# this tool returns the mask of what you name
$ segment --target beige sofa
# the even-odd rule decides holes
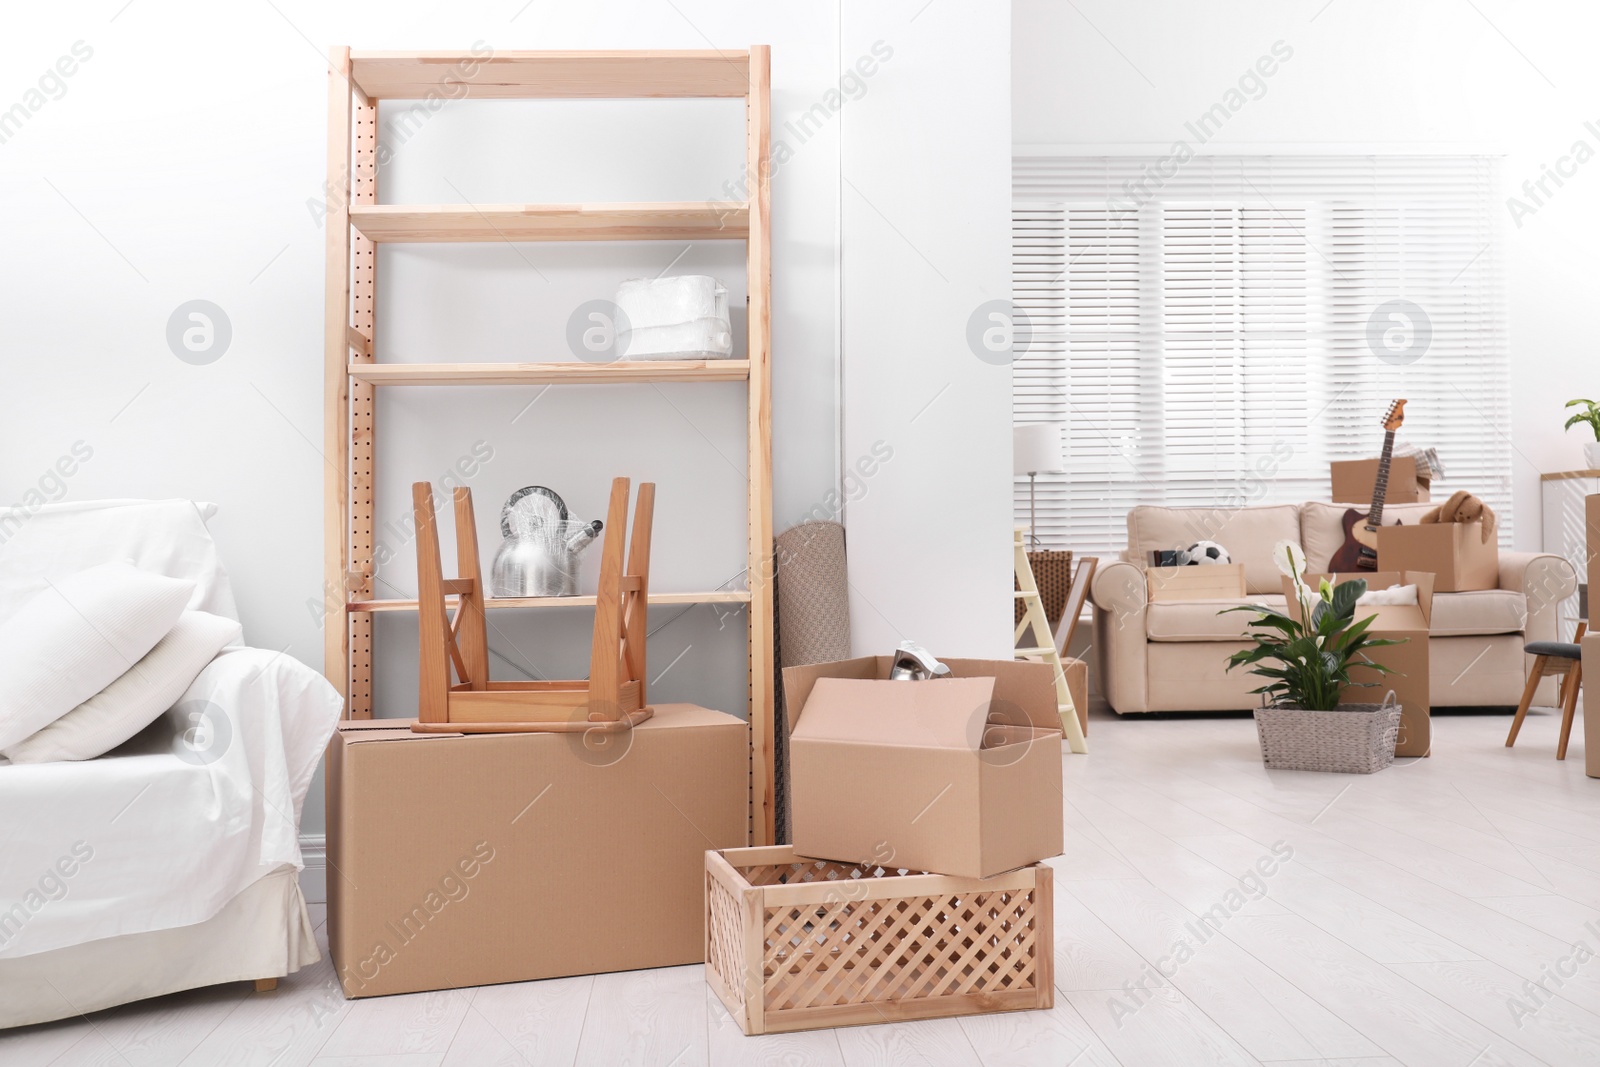
[[[1273,544],[1285,538],[1302,545],[1312,571],[1323,570],[1343,540],[1341,522],[1346,505],[1315,503],[1233,509],[1137,507],[1128,514],[1128,549],[1122,560],[1103,562],[1093,578],[1095,649],[1101,687],[1112,709],[1120,714],[1165,711],[1245,710],[1260,704],[1250,691],[1262,682],[1243,670],[1225,671],[1228,654],[1242,648],[1249,613],[1217,614],[1223,607],[1246,602],[1283,605],[1279,573],[1270,555]],[[1558,604],[1574,590],[1577,578],[1567,560],[1548,554],[1501,552],[1498,589],[1435,594],[1430,641],[1431,700],[1434,706],[1515,706],[1520,700],[1529,660],[1523,653],[1524,641],[1557,639]],[[1247,591],[1245,601],[1150,602],[1143,567],[1152,550],[1184,547],[1204,538],[1220,543],[1245,570]],[[1386,519],[1414,524],[1431,506],[1426,503],[1386,508]],[[1554,678],[1540,689],[1536,703],[1555,703]]]

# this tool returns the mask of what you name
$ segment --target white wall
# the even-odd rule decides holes
[[[849,514],[858,634],[874,652],[908,635],[958,653],[998,649],[1005,633],[1008,377],[964,354],[965,306],[1007,290],[1007,5],[879,3],[839,24],[836,10],[704,0],[604,0],[575,6],[538,3],[154,4],[111,1],[93,7],[39,6],[14,15],[0,41],[0,110],[22,102],[27,118],[0,143],[0,382],[0,496],[9,504],[35,488],[54,499],[185,496],[221,504],[212,526],[233,577],[248,640],[321,667],[321,632],[306,603],[321,601],[323,233],[312,212],[325,178],[326,47],[337,42],[367,48],[684,48],[773,46],[774,139],[788,145],[773,182],[775,527],[838,512],[841,455],[852,463],[880,440],[894,449]],[[472,476],[486,558],[500,500],[521,484],[552,484],[585,518],[600,513],[612,474],[659,481],[654,587],[691,590],[739,580],[743,561],[743,405],[739,386],[606,388],[533,389],[388,391],[379,398],[378,526],[407,514],[409,482],[442,475],[476,447],[494,451]],[[536,104],[470,101],[447,106],[400,142],[379,183],[383,200],[720,199],[742,169],[742,109],[726,102]],[[381,250],[379,352],[382,360],[566,359],[566,320],[580,301],[611,295],[620,279],[672,270],[716,273],[744,293],[741,246],[645,244],[612,246],[391,246]],[[744,622],[704,607],[652,615],[655,695],[742,711],[745,695]],[[505,616],[490,635],[501,677],[519,663],[553,676],[581,674],[587,663],[587,616]],[[221,306],[233,327],[229,350],[205,367],[179,361],[164,336],[174,308],[198,297]],[[378,713],[414,714],[415,628],[407,616],[381,620]],[[414,588],[413,560],[399,539],[379,593],[397,596]],[[881,39],[894,53],[868,75],[840,80]],[[93,453],[65,480],[48,471],[81,440]],[[69,78],[38,80],[81,41]],[[983,518],[949,523],[951,493]],[[940,264],[946,283],[929,277],[906,240]],[[321,784],[308,802],[306,830],[321,828]],[[920,420],[911,419],[946,379],[953,386]],[[838,416],[841,357],[849,422]],[[804,136],[784,127],[812,114]]]
[[[861,498],[847,506],[852,622],[857,652],[880,654],[907,637],[945,655],[1006,656],[1011,646],[1010,367],[978,358],[968,340],[969,320],[987,301],[1010,298],[1009,163],[995,165],[1009,150],[1009,99],[993,73],[1008,64],[1008,5],[990,0],[951,3],[912,2],[844,8],[841,55],[849,62],[883,40],[896,49],[878,87],[845,115],[842,157],[844,397],[843,466],[860,477]],[[894,457],[878,466],[872,460],[886,447]]]
[[[1102,0],[1015,0],[1013,137],[1017,145],[1168,145],[1185,136],[1184,125],[1208,109],[1279,39],[1295,52],[1266,83],[1266,91],[1233,114],[1208,149],[1247,151],[1297,145],[1308,151],[1423,147],[1503,154],[1508,195],[1569,153],[1580,138],[1600,154],[1600,75],[1589,52],[1600,24],[1594,5],[1570,2],[1318,0],[1234,0],[1199,4],[1170,0],[1126,4]],[[1589,310],[1600,274],[1600,252],[1592,239],[1600,220],[1600,161],[1584,165],[1518,227],[1506,214],[1506,232],[1517,548],[1540,546],[1539,472],[1581,468],[1580,436],[1561,432],[1564,401],[1600,391]]]

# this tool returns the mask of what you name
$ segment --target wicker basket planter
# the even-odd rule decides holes
[[[1060,623],[1071,590],[1073,554],[1071,550],[1031,550],[1027,555],[1043,604],[1048,622],[1053,629]],[[1014,626],[1020,625],[1025,611],[1025,603],[1018,597],[1014,612]]]
[[[1370,774],[1392,765],[1402,709],[1392,698],[1381,704],[1342,704],[1330,711],[1309,710],[1291,705],[1273,705],[1259,708],[1254,712],[1263,758],[1268,768]]]
[[[983,880],[931,874],[902,874],[871,865],[802,859],[783,846],[706,852],[706,976],[725,1006],[747,1035],[1053,1006],[1053,884],[1051,868],[1039,864]]]

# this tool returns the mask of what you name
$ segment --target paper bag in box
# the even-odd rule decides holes
[[[1061,731],[1041,727],[1043,707],[1057,721],[1050,668],[1040,664],[1004,664],[1007,693],[1020,690],[1026,704],[997,696],[996,677],[980,675],[919,682],[885,680],[889,660],[885,657],[801,669],[808,677],[785,674],[793,727],[790,747],[793,845],[798,855],[851,862],[868,862],[956,876],[985,877],[1059,854],[1062,848]],[[997,666],[983,661],[947,661],[957,673]]]

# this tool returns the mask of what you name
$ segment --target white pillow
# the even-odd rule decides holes
[[[215,509],[213,505],[175,499],[154,501],[108,500],[47,504],[37,509],[0,507],[0,621],[4,621],[51,582],[104,562],[127,561],[139,569],[197,583],[187,608],[231,618],[239,617],[229,581],[205,521]]]
[[[172,629],[195,588],[193,582],[145,572],[123,561],[91,567],[50,583],[0,626],[0,749],[6,749],[44,728],[121,677]]]
[[[96,758],[128,740],[176,704],[206,665],[242,631],[239,622],[201,612],[185,611],[171,631],[133,667],[94,696],[44,728],[0,753],[19,764]]]

